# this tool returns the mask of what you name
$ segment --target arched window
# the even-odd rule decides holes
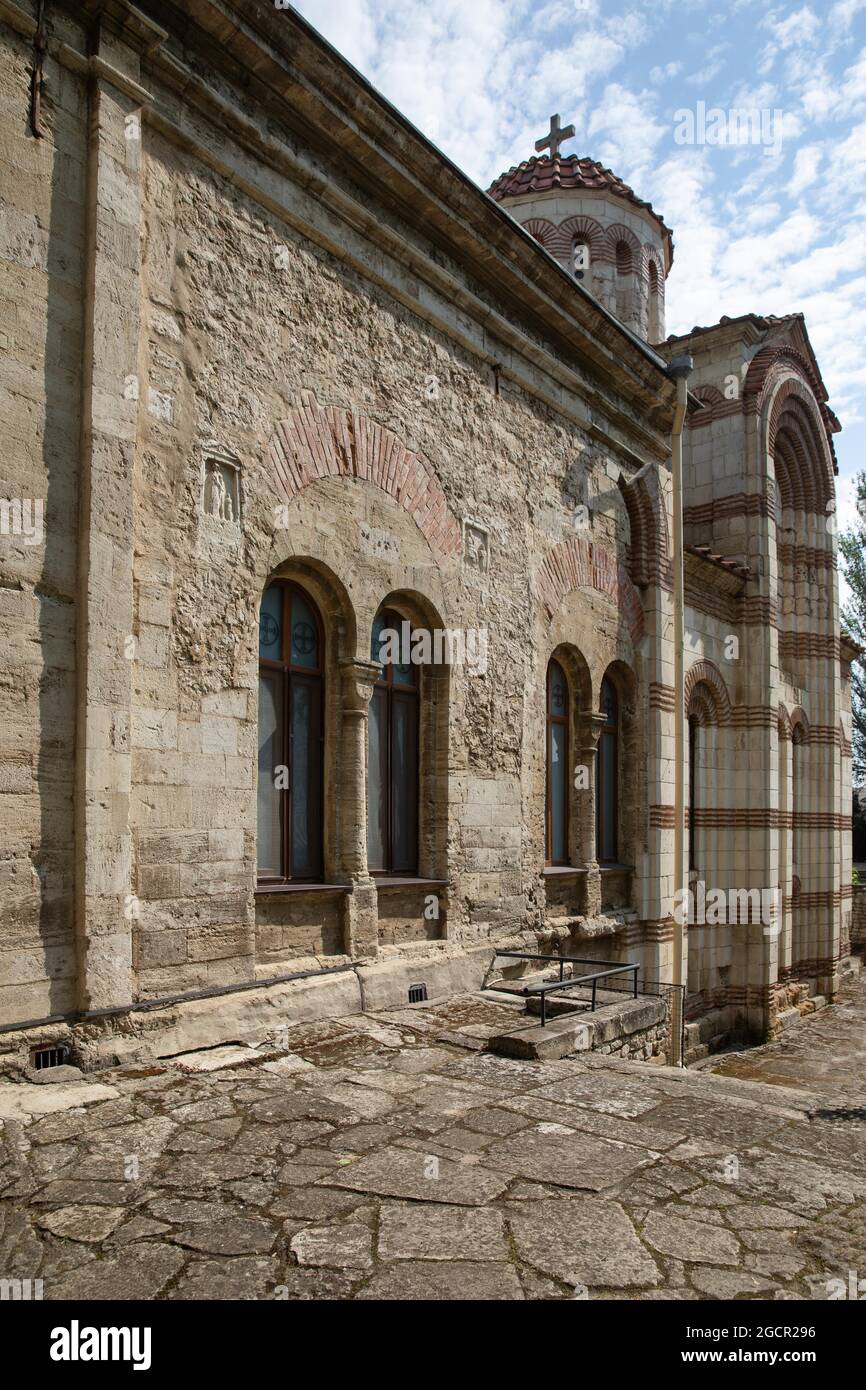
[[[546,862],[551,865],[564,865],[568,863],[568,805],[569,789],[568,774],[569,752],[569,693],[565,673],[557,661],[551,660],[548,666],[546,716],[547,740],[546,819]]]
[[[605,719],[598,742],[597,763],[596,844],[597,859],[601,863],[618,863],[619,834],[619,701],[615,685],[606,676],[602,682],[600,707]]]
[[[659,273],[655,261],[649,261],[648,279],[648,342],[657,343],[661,338],[661,310]]]
[[[632,262],[632,253],[629,245],[625,240],[620,240],[616,242],[615,255],[617,272],[621,274],[627,274],[631,273],[633,267]]]
[[[696,833],[697,787],[698,783],[697,768],[699,749],[699,720],[693,716],[688,719],[689,741],[689,807],[688,830],[688,867],[690,871],[696,869]]]
[[[324,636],[319,615],[309,595],[292,583],[277,581],[267,587],[262,600],[259,629],[259,735],[257,845],[259,879],[264,881],[317,880],[323,875],[323,754]]]
[[[418,870],[419,736],[419,667],[411,662],[411,624],[395,611],[385,610],[373,621],[371,659],[382,663],[383,669],[374,689],[369,710],[367,788],[368,810],[368,868],[375,874],[416,874]]]

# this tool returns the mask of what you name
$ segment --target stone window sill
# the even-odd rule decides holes
[[[448,886],[448,881],[444,880],[411,876],[384,876],[372,875],[378,891],[393,889],[413,887],[443,888]]]
[[[634,866],[616,863],[610,864],[601,864],[599,867],[600,874],[605,875],[634,873]]]
[[[545,866],[542,872],[542,876],[547,877],[573,877],[585,875],[589,872],[585,867],[567,866],[557,866]]]
[[[256,898],[295,893],[323,892],[340,893],[352,893],[352,885],[347,883],[341,884],[314,882],[291,882],[287,883],[258,883],[254,891]]]

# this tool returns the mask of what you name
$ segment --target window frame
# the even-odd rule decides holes
[[[569,776],[571,732],[570,726],[571,708],[571,694],[566,670],[560,661],[551,656],[547,666],[545,690],[545,746],[546,750],[545,815],[545,867],[566,867],[570,865],[569,844],[570,814]],[[552,853],[554,840],[553,828],[552,763],[553,727],[564,727],[565,733],[564,753],[565,781],[563,801],[563,841],[565,848],[565,858],[555,860]],[[561,715],[553,714],[551,707],[552,676],[555,668],[560,672],[565,690],[565,712]]]
[[[621,834],[620,821],[620,696],[616,684],[608,675],[602,679],[600,694],[600,713],[607,714],[605,707],[605,688],[612,692],[614,712],[612,718],[606,720],[599,733],[596,757],[596,860],[601,865],[614,865],[619,863]],[[612,758],[613,778],[613,845],[611,854],[602,854],[602,832],[607,812],[607,804],[605,796],[605,780],[602,763],[608,757]],[[612,748],[611,752],[602,752],[608,748]]]
[[[257,811],[257,854],[256,879],[258,887],[271,887],[295,883],[321,883],[324,879],[325,713],[326,651],[324,626],[319,608],[312,594],[294,580],[277,578],[268,582],[263,591],[259,615],[260,622],[266,593],[275,588],[281,591],[281,654],[279,660],[259,655],[259,681],[263,671],[273,673],[278,683],[282,711],[281,730],[283,761],[280,765],[288,768],[288,786],[279,789],[279,830],[280,864],[278,871],[260,869],[258,863],[258,806]],[[292,712],[295,688],[301,681],[316,684],[319,734],[317,760],[319,814],[317,820],[315,849],[316,871],[311,874],[293,874],[292,849],[293,810],[292,805],[293,768],[292,739]],[[318,663],[316,667],[304,666],[292,662],[291,604],[296,593],[312,612],[317,629]]]
[[[422,676],[420,668],[410,660],[409,667],[413,676],[412,684],[394,681],[395,669],[405,669],[394,663],[382,664],[380,673],[375,683],[371,700],[376,700],[378,692],[385,692],[384,732],[380,731],[384,743],[386,768],[384,777],[385,811],[384,858],[385,868],[373,868],[369,866],[370,843],[369,835],[370,747],[370,730],[368,721],[366,757],[366,784],[368,825],[367,844],[368,870],[374,879],[417,877],[419,873],[420,848],[421,724],[422,700]],[[415,807],[415,825],[414,852],[404,866],[395,864],[395,817],[394,774],[392,754],[394,734],[394,709],[401,704],[413,710],[414,717],[411,722],[414,742],[414,777],[408,791]],[[395,609],[385,608],[377,611],[373,627],[382,619],[383,627],[396,629],[402,637],[402,624],[408,622],[410,627],[410,650],[415,630],[410,619]],[[372,652],[373,660],[378,661],[378,653]]]

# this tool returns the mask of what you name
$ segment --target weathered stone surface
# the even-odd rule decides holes
[[[736,1264],[740,1257],[740,1246],[732,1233],[701,1220],[691,1220],[663,1209],[650,1213],[643,1232],[644,1238],[649,1245],[663,1254],[692,1263],[723,1264]]]
[[[567,1187],[597,1191],[613,1185],[651,1161],[654,1155],[637,1147],[617,1145],[577,1131],[567,1134],[544,1132],[536,1125],[531,1129],[492,1143],[484,1156],[484,1163],[490,1167],[529,1178],[550,1181],[553,1174],[555,1183]]]
[[[477,1301],[522,1300],[524,1296],[515,1270],[510,1264],[487,1261],[478,1263],[451,1261],[402,1261],[378,1271],[355,1296],[360,1300],[435,1301],[466,1300]]]
[[[309,1226],[298,1232],[291,1240],[291,1249],[300,1265],[341,1269],[367,1269],[372,1267],[372,1233],[361,1224],[352,1222],[346,1224]]]
[[[520,1258],[543,1273],[570,1284],[614,1288],[651,1287],[660,1283],[662,1277],[656,1262],[643,1246],[626,1214],[617,1203],[591,1197],[569,1197],[562,1200],[526,1201],[508,1210],[508,1220]]]
[[[274,1246],[277,1228],[256,1217],[226,1217],[213,1226],[203,1224],[172,1232],[168,1239],[182,1246],[205,1253],[232,1256],[268,1253]]]
[[[379,1213],[379,1258],[386,1261],[393,1259],[422,1260],[505,1260],[508,1256],[502,1212],[489,1208],[471,1208],[433,1204],[382,1203]]]
[[[361,1159],[322,1181],[321,1185],[331,1185],[393,1197],[401,1197],[428,1202],[453,1203],[463,1205],[479,1205],[502,1193],[508,1182],[502,1175],[442,1158],[390,1148],[368,1158]]]
[[[57,1280],[46,1281],[44,1297],[53,1301],[106,1300],[138,1301],[156,1298],[165,1286],[183,1266],[185,1256],[178,1250],[148,1242],[126,1246],[121,1255],[113,1255],[90,1263]]]
[[[37,1087],[0,1082],[0,1120],[33,1117],[89,1106],[115,1097],[120,1093],[114,1088],[101,1083],[89,1082],[58,1085],[45,1085]]]
[[[59,1208],[36,1218],[36,1226],[56,1236],[91,1243],[100,1243],[115,1230],[127,1214],[124,1208],[83,1204],[79,1206]]]
[[[172,1300],[265,1300],[277,1297],[278,1270],[276,1259],[241,1257],[226,1261],[192,1259],[172,1290]]]

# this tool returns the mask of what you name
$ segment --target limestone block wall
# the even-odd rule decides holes
[[[85,221],[86,100],[82,78],[48,59],[43,139],[35,140],[26,128],[32,51],[23,37],[3,27],[0,51],[0,345],[2,448],[0,460],[0,729],[0,1017],[40,1018],[75,1006],[77,969],[73,908],[74,878],[73,784],[76,712],[77,535],[83,344],[82,321]],[[63,20],[60,31],[75,41],[78,26]]]

